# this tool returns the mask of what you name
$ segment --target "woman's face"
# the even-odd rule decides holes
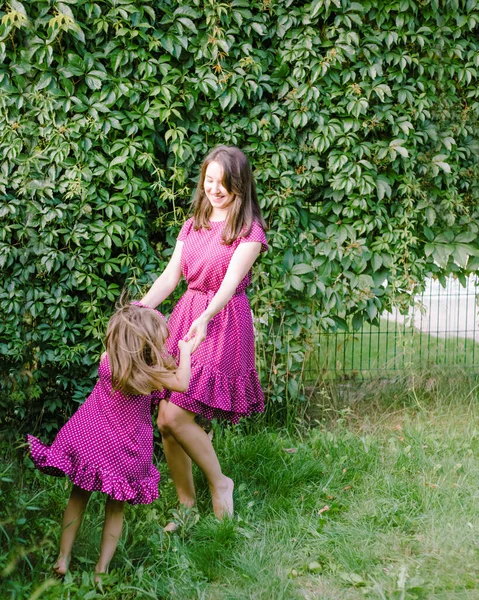
[[[220,210],[228,208],[234,198],[234,194],[227,191],[222,182],[223,178],[223,168],[220,163],[213,161],[206,168],[204,184],[204,190],[207,197],[213,208]]]

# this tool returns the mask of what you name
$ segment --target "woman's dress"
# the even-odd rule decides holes
[[[209,419],[215,418],[226,419],[236,423],[242,417],[264,410],[264,398],[255,367],[253,321],[249,302],[245,291],[251,280],[251,270],[244,278],[227,304],[208,324],[207,337],[192,355],[192,373],[188,391],[184,393],[163,391],[160,397],[167,398],[178,406]],[[257,222],[253,222],[250,235],[236,239],[231,245],[224,245],[221,236],[226,221],[210,222],[211,228],[194,230],[193,219],[188,219],[183,226],[177,239],[184,242],[181,259],[181,269],[189,287],[178,303],[168,321],[170,333],[167,343],[168,351],[178,358],[178,341],[186,335],[192,322],[202,314],[221,285],[232,256],[240,243],[261,242],[263,252],[268,248],[264,231]]]

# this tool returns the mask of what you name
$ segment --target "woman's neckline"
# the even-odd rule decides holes
[[[224,220],[209,220],[209,223],[212,224],[221,223],[225,223],[226,219],[222,219]]]

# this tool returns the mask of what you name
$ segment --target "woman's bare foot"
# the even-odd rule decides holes
[[[176,522],[172,521],[171,520],[163,529],[163,531],[166,533],[171,533],[176,531],[179,527],[179,526]]]
[[[53,567],[54,572],[58,575],[62,577],[65,576],[68,570],[69,563],[70,561],[70,557],[64,556],[59,556],[56,562]]]
[[[234,509],[233,498],[234,483],[231,478],[224,476],[224,483],[221,488],[212,493],[213,510],[217,518],[221,520],[225,517],[229,516],[229,517],[233,516]]]

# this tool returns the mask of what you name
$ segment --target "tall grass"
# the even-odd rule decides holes
[[[49,478],[33,470],[21,442],[12,434],[2,442],[0,517],[0,599],[130,598],[232,600],[360,599],[454,599],[479,598],[479,517],[477,509],[479,472],[478,382],[463,375],[454,379],[428,375],[421,379],[412,375],[392,384],[368,384],[354,388],[322,388],[312,400],[306,421],[287,431],[264,427],[214,427],[214,442],[225,472],[235,480],[235,518],[218,523],[212,516],[206,482],[197,471],[198,508],[175,513],[182,526],[176,534],[165,534],[161,529],[176,509],[174,489],[159,448],[157,457],[162,472],[161,499],[150,506],[127,507],[125,531],[111,571],[102,588],[95,588],[91,577],[99,543],[104,498],[93,496],[75,550],[70,572],[62,583],[51,576],[50,565],[55,561],[60,522],[69,487],[65,480]]]

